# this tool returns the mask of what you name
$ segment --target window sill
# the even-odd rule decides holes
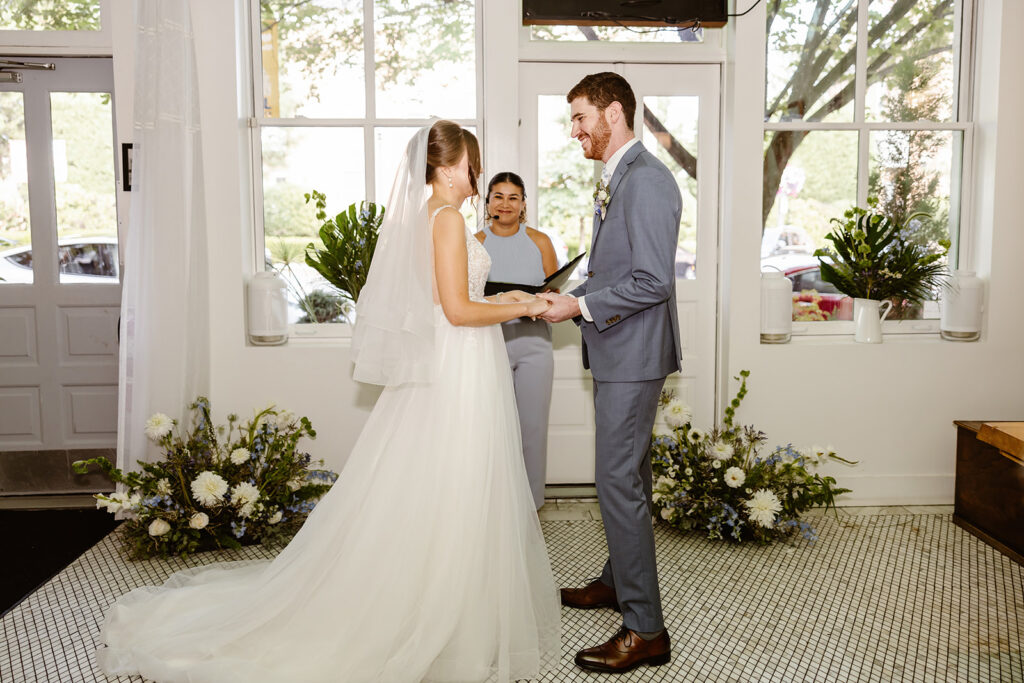
[[[792,328],[793,337],[853,336],[855,330],[853,321],[847,320],[839,321],[801,322],[794,322]],[[935,319],[882,321],[882,331],[884,335],[901,336],[938,335],[940,321]]]

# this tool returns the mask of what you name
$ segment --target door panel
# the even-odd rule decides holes
[[[0,84],[0,131],[9,141],[0,161],[0,309],[0,450],[53,450],[79,447],[115,447],[118,368],[117,329],[121,295],[118,249],[115,135],[113,120],[113,78],[110,58],[33,59],[55,64],[53,71],[22,71],[23,82]]]
[[[570,138],[569,108],[564,96],[585,74],[616,70],[630,82],[638,102],[634,130],[648,150],[656,154],[677,177],[684,203],[677,254],[677,299],[684,370],[669,377],[665,385],[693,408],[695,422],[710,427],[716,406],[715,373],[718,224],[718,177],[720,66],[577,63],[521,63],[520,68],[520,170],[527,187],[529,224],[550,234],[563,259],[589,249],[591,234],[592,191],[603,165],[584,159],[577,142]],[[567,322],[553,326],[555,370],[549,438],[548,484],[585,484],[594,482],[594,426],[591,374],[582,368],[580,335],[574,324]],[[581,279],[587,270],[586,257],[576,273]]]

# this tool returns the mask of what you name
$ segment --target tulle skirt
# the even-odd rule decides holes
[[[141,587],[120,598],[106,614],[97,661],[107,674],[139,673],[162,683],[336,682],[503,681],[533,677],[557,664],[560,648],[558,599],[524,467],[512,383],[500,327],[452,327],[437,308],[437,378],[433,383],[384,389],[336,484],[322,499],[291,543],[272,562],[224,563],[176,573],[161,587]]]

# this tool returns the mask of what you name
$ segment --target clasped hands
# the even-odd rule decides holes
[[[536,295],[529,294],[520,290],[512,290],[501,294],[501,303],[523,303],[527,305],[527,316],[534,320],[540,318],[551,323],[564,321],[580,315],[579,303],[575,297],[554,292],[543,292]]]

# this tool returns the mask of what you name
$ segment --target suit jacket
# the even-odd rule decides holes
[[[628,149],[616,168],[609,184],[610,197],[603,220],[595,214],[587,280],[570,294],[584,297],[593,322],[577,318],[583,341],[583,363],[598,381],[638,381],[662,378],[681,368],[681,354],[675,297],[675,259],[682,203],[676,180],[665,165],[639,143]]]

